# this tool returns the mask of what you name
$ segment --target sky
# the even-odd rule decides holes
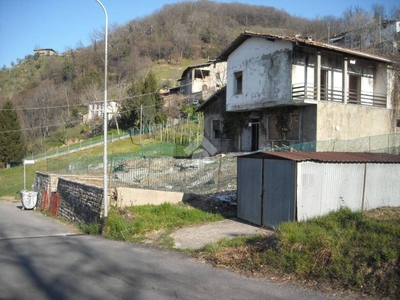
[[[94,0],[0,0],[0,69],[3,65],[10,68],[11,62],[17,63],[17,59],[23,59],[27,55],[33,55],[34,48],[50,48],[60,53],[70,48],[75,49],[80,43],[86,46],[90,45],[91,36],[95,30],[103,31],[105,26],[105,17],[102,7]],[[214,2],[234,2],[255,5],[271,6],[285,11],[294,16],[312,19],[329,15],[340,17],[349,6],[358,6],[370,11],[373,4],[380,3],[388,9],[399,5],[398,0],[340,0],[332,1],[310,0],[238,0],[234,1],[224,0],[218,0]],[[160,9],[167,4],[175,4],[183,1],[171,0],[100,0],[107,11],[109,24],[123,25],[134,19],[145,17]]]

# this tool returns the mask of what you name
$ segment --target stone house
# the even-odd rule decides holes
[[[221,52],[217,59],[227,61],[227,85],[225,90],[213,95],[199,109],[205,112],[204,138],[217,148],[216,152],[235,151],[243,151],[268,150],[280,145],[289,145],[313,142],[314,148],[308,151],[326,151],[321,141],[351,140],[366,137],[400,132],[400,120],[396,119],[395,106],[392,96],[394,77],[393,62],[383,57],[305,39],[249,32],[245,31]],[[231,124],[229,130],[222,128],[228,118]],[[365,151],[358,146],[354,151]]]
[[[202,100],[206,99],[217,90],[226,85],[226,61],[210,61],[203,64],[193,65],[188,67],[184,70],[180,79],[178,80],[180,85],[180,93],[184,95],[190,95],[193,100]]]

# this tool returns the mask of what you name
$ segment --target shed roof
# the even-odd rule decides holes
[[[301,45],[310,47],[314,47],[320,50],[325,49],[323,50],[339,52],[359,57],[370,59],[377,61],[388,63],[392,63],[394,62],[384,57],[355,50],[323,43],[318,41],[313,41],[309,39],[299,38],[286,36],[282,36],[270,34],[257,33],[249,31],[245,31],[241,34],[230,44],[220,53],[217,59],[223,60],[227,60],[229,55],[237,48],[248,39],[254,37],[262,38],[273,41],[278,40],[289,41]]]
[[[370,153],[348,152],[270,152],[261,151],[245,155],[239,157],[275,159],[290,160],[298,162],[307,161],[330,163],[400,163],[400,155],[396,155],[384,153]]]

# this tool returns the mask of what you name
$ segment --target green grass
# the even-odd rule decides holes
[[[25,167],[21,166],[5,169],[0,170],[0,198],[5,196],[18,198],[20,197],[19,193],[24,187],[24,168]],[[32,165],[26,165],[26,189],[30,190],[36,176],[36,171],[46,171],[46,162],[44,161],[42,162],[38,162]]]
[[[223,241],[217,244],[209,245],[198,254],[214,263],[223,264],[235,268],[240,267],[242,271],[265,273],[272,270],[292,275],[301,280],[306,280],[312,282],[329,282],[332,286],[376,296],[376,295],[396,299],[400,299],[400,208],[394,209],[384,208],[368,212],[351,212],[348,208],[344,208],[326,216],[303,222],[297,222],[285,223],[280,226],[274,238],[259,237],[243,238],[237,241]],[[231,251],[235,253],[235,259],[224,260]]]
[[[208,213],[192,207],[184,203],[176,204],[171,204],[165,203],[160,205],[154,205],[134,206],[126,208],[112,208],[109,213],[108,217],[105,224],[95,224],[81,227],[87,233],[97,234],[101,231],[100,228],[102,225],[102,234],[109,239],[127,241],[141,241],[145,239],[147,234],[157,232],[161,232],[156,242],[161,245],[172,248],[173,242],[169,235],[177,228],[185,226],[218,221],[224,219],[221,215],[217,214]]]

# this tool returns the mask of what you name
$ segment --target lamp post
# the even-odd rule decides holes
[[[103,152],[103,194],[104,214],[104,218],[107,218],[108,214],[108,197],[107,174],[107,163],[108,165],[107,156],[107,124],[108,120],[107,115],[107,60],[108,55],[107,50],[108,42],[107,37],[108,39],[108,15],[106,10],[103,4],[98,0],[95,1],[102,7],[105,15],[105,57],[104,80],[104,105],[103,109],[104,113],[104,120],[103,127],[104,131]]]

